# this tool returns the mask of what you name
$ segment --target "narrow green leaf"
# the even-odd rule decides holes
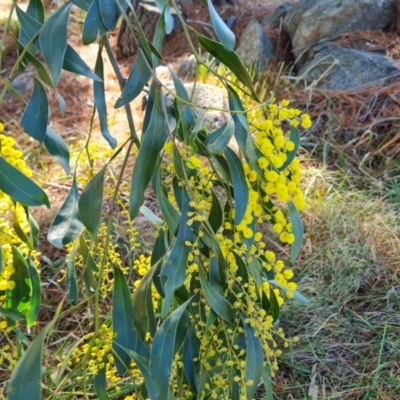
[[[149,42],[149,46],[153,53],[152,58],[152,65],[156,67],[158,60],[156,60],[160,57],[155,52],[161,53],[161,52],[165,37],[165,7],[161,10],[161,14],[156,27],[153,42],[153,48],[155,48],[156,52],[152,49]]]
[[[208,220],[212,229],[216,234],[218,230],[221,226],[223,221],[223,214],[222,207],[214,191],[212,189],[211,193],[212,197],[212,204]]]
[[[147,66],[141,52],[139,52],[136,57],[135,61],[129,76],[120,97],[115,104],[115,108],[119,108],[127,104],[131,101],[135,99],[142,91],[145,85],[149,80],[151,76],[151,71]]]
[[[49,154],[53,156],[59,163],[62,167],[67,175],[71,174],[69,162],[70,157],[69,150],[66,144],[62,138],[47,125],[46,134],[44,140],[44,144]]]
[[[291,247],[291,251],[290,260],[293,264],[300,253],[302,246],[304,233],[304,229],[300,215],[296,207],[292,201],[287,203],[287,204],[292,225],[292,232],[295,236],[295,240]]]
[[[186,278],[186,270],[190,248],[191,247],[185,245],[185,241],[191,241],[192,233],[190,228],[187,224],[188,218],[187,214],[188,212],[188,205],[184,200],[182,207],[182,212],[177,237],[172,249],[165,263],[162,268],[160,276],[162,280],[166,277],[163,287],[165,295],[162,306],[162,316],[165,317],[168,313],[173,301],[175,290],[183,284]]]
[[[82,232],[83,226],[79,213],[78,205],[79,197],[75,174],[71,183],[71,188],[63,204],[56,215],[49,229],[47,238],[50,243],[59,248],[63,248],[67,244],[75,240]]]
[[[73,73],[87,77],[95,81],[100,82],[103,80],[97,76],[83,60],[75,50],[68,44],[67,44],[62,67],[65,70]]]
[[[12,245],[13,261],[13,265],[14,271],[8,279],[16,284],[12,290],[8,289],[6,293],[6,301],[5,299],[6,308],[11,310],[16,311],[21,313],[25,311],[29,303],[32,289],[27,262],[22,254],[19,249]]]
[[[163,24],[163,28],[165,28],[165,33],[169,35],[172,31],[174,27],[174,21],[170,11],[170,7],[165,0],[155,0],[155,2],[157,6],[162,13],[160,18],[162,18],[164,23]]]
[[[42,142],[46,135],[49,108],[48,107],[48,99],[44,88],[40,81],[34,78],[34,89],[28,104],[21,119],[20,124],[24,129],[25,132],[40,142]]]
[[[82,234],[79,238],[79,246],[82,257],[83,258],[84,268],[89,268],[94,272],[99,272],[99,269],[94,261],[84,238]]]
[[[261,376],[264,386],[265,391],[266,393],[263,399],[261,400],[273,400],[273,390],[271,380],[269,373],[266,368],[264,368]]]
[[[59,103],[60,113],[63,119],[65,117],[66,109],[66,105],[65,101],[61,95],[56,91],[55,92],[55,93],[57,97],[58,103]]]
[[[26,46],[34,36],[38,33],[41,28],[42,24],[23,11],[20,7],[16,6],[16,13],[21,26],[18,39],[22,46]],[[40,45],[39,44],[38,40],[34,42],[37,44],[33,44],[29,47],[28,52],[35,55],[38,50],[36,45]],[[28,62],[27,57],[24,60],[25,67]],[[22,72],[24,68],[19,70]],[[21,53],[21,50],[18,52]]]
[[[41,360],[44,341],[46,335],[52,323],[43,328],[33,341],[25,352],[12,372],[8,387],[8,400],[41,400],[42,361]]]
[[[124,274],[118,267],[114,267],[114,288],[113,299],[112,316],[113,330],[115,335],[113,343],[114,359],[118,372],[120,375],[124,374],[126,367],[129,367],[129,360],[130,358],[121,347],[135,351],[144,356],[148,356],[148,350],[140,340],[134,328],[133,307],[130,292]]]
[[[275,293],[271,286],[270,287],[270,293],[269,300],[271,304],[270,312],[274,322],[278,320],[280,312],[280,307]]]
[[[15,201],[27,206],[34,206],[45,205],[50,209],[50,204],[47,196],[45,192],[31,180],[14,167],[1,157],[0,158],[0,190],[7,194]]]
[[[31,245],[33,249],[36,249],[37,247],[40,230],[39,226],[37,222],[34,218],[29,211],[28,207],[24,206],[25,214],[26,214],[29,225],[30,231],[30,235]]]
[[[161,167],[158,174],[158,178],[156,184],[156,196],[162,213],[166,223],[168,227],[172,234],[176,235],[178,231],[180,216],[179,214],[173,206],[169,201],[164,191],[164,187],[161,181]]]
[[[9,318],[13,321],[23,321],[25,320],[25,316],[24,314],[17,311],[15,311],[3,308],[4,307],[0,307],[0,314],[1,314],[5,317]]]
[[[100,369],[99,369],[97,374],[95,375],[94,380],[94,384],[95,390],[98,400],[109,400],[109,399],[106,388],[107,387],[106,372],[106,368],[104,367]],[[105,359],[102,360],[106,363],[108,361]]]
[[[144,379],[145,384],[149,395],[151,400],[157,399],[157,388],[149,369],[149,359],[132,350],[125,348],[121,346],[121,347],[130,357],[135,363],[139,369]]]
[[[252,276],[254,280],[257,284],[258,285],[262,287],[263,282],[262,275],[262,266],[259,260],[255,257],[253,257],[251,261],[248,265],[248,267]]]
[[[79,300],[78,292],[78,288],[76,274],[75,258],[78,247],[78,243],[76,242],[73,247],[71,251],[69,252],[66,271],[66,278],[69,300],[75,304],[77,304]]]
[[[228,301],[217,291],[213,288],[204,275],[204,274],[200,269],[199,273],[201,284],[203,288],[206,298],[212,309],[215,313],[227,322],[232,325],[234,324],[234,319],[236,318],[236,314],[234,310]]]
[[[115,1],[105,0],[98,0],[99,4],[100,12],[103,23],[107,30],[114,30],[119,16],[118,8]]]
[[[135,163],[132,175],[131,182],[129,205],[129,211],[131,220],[135,218],[144,200],[144,192],[151,179],[157,162],[156,161],[160,152],[163,147],[168,135],[163,114],[161,109],[159,96],[157,94],[155,103],[152,112],[150,122],[147,129],[144,134],[143,140]]]
[[[70,0],[73,4],[85,11],[87,12],[88,11],[91,4],[93,0]]]
[[[27,245],[30,250],[33,250],[33,246],[32,241],[30,237],[30,234],[25,232],[21,227],[20,225],[20,221],[18,220],[18,216],[16,210],[17,204],[15,204],[14,216],[13,223],[13,227],[15,232],[20,239]]]
[[[246,395],[247,399],[253,399],[261,378],[261,376],[263,369],[263,361],[264,363],[263,350],[259,338],[255,336],[255,330],[249,324],[245,322],[245,319],[242,315],[242,321],[245,332],[246,338],[246,375],[245,382],[253,381],[253,385],[246,385]]]
[[[247,154],[246,147],[246,142],[247,138],[250,134],[250,131],[247,120],[246,115],[242,113],[244,109],[243,105],[239,97],[236,92],[232,87],[228,85],[228,98],[229,106],[235,126],[234,133],[235,138],[238,145],[240,149],[245,155]]]
[[[188,382],[196,394],[199,382],[200,365],[199,360],[195,361],[193,360],[199,358],[199,353],[197,343],[197,339],[195,329],[195,323],[192,323],[191,327],[187,332],[183,348],[182,359],[183,359],[185,375]]]
[[[201,46],[213,56],[222,63],[230,69],[245,86],[247,86],[250,91],[252,96],[256,101],[260,102],[257,94],[254,89],[253,85],[252,80],[247,70],[240,59],[234,51],[230,51],[226,49],[223,45],[200,34],[196,32],[196,36]]]
[[[140,284],[135,293],[133,301],[134,324],[140,338],[144,341],[147,333],[150,332],[151,336],[154,337],[156,330],[156,326],[152,298],[152,290],[153,276],[158,266],[153,266],[149,272],[141,279]]]
[[[117,146],[117,142],[115,138],[111,135],[108,128],[107,115],[107,109],[105,96],[104,75],[104,69],[102,55],[102,44],[99,47],[95,68],[95,73],[102,81],[98,81],[94,80],[93,86],[95,105],[97,109],[100,122],[100,126],[101,132],[103,136],[107,141],[113,150]],[[116,4],[112,1],[108,1],[111,3]]]
[[[42,0],[30,0],[28,6],[26,10],[26,14],[27,14],[34,19],[40,23],[43,24],[44,20],[44,9],[43,5]]]
[[[157,387],[157,395],[153,400],[165,400],[166,391],[169,386],[169,382],[171,374],[175,340],[178,326],[182,317],[188,314],[184,313],[192,297],[172,312],[169,316],[158,329],[156,334],[154,337],[152,345],[150,358],[149,371]]]
[[[263,156],[259,150],[254,143],[252,136],[249,134],[247,137],[246,142],[246,146],[248,161],[253,170],[256,171],[259,177],[264,180],[265,179],[263,171],[260,168],[258,164],[258,159]]]
[[[69,13],[72,3],[67,2],[53,13],[42,26],[39,36],[39,39],[41,50],[51,74],[54,86],[57,85],[63,64],[64,55],[67,47],[68,25]]]
[[[29,302],[29,306],[26,313],[26,319],[29,327],[32,327],[34,325],[39,311],[41,299],[41,292],[40,279],[39,274],[37,268],[33,265],[32,261],[28,259],[28,268],[32,286],[32,292],[31,297]]]
[[[214,155],[223,153],[227,148],[228,144],[231,139],[235,129],[235,124],[232,118],[229,118],[219,129],[209,135],[204,142],[208,152]]]
[[[93,239],[96,235],[100,226],[103,197],[104,179],[107,166],[106,164],[91,180],[84,189],[79,199],[78,207],[81,220]]]
[[[214,29],[218,38],[223,45],[227,51],[233,51],[235,44],[235,36],[222,19],[217,12],[213,5],[211,0],[207,1],[210,14],[211,18]]]
[[[51,87],[54,87],[53,83],[49,74],[44,66],[35,56],[28,52],[25,54],[25,58],[30,62],[31,62],[35,69],[40,79],[45,83]],[[19,51],[23,51],[24,47],[15,37],[14,39],[19,49]]]
[[[282,171],[288,167],[289,167],[292,162],[296,156],[298,150],[300,145],[300,133],[298,128],[293,126],[290,126],[290,141],[292,141],[295,145],[294,149],[291,152],[287,153],[287,158],[284,164],[277,170]]]
[[[239,225],[243,219],[245,215],[248,203],[249,195],[249,191],[247,185],[243,167],[242,163],[238,156],[235,153],[235,152],[228,147],[224,152],[225,157],[229,167],[230,174],[232,178],[233,188],[235,203],[235,216],[234,221],[235,225]]]
[[[0,246],[0,274],[2,273],[3,269],[3,250],[1,244]]]
[[[88,10],[84,23],[82,35],[82,41],[84,45],[88,45],[96,41],[97,37],[99,33],[99,29],[102,28],[105,30],[101,16],[99,4],[98,0],[93,0]]]

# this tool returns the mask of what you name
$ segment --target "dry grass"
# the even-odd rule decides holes
[[[400,252],[399,201],[390,202],[391,192],[386,200],[368,191],[359,191],[346,185],[341,188],[341,176],[321,169],[310,168],[306,171],[308,184],[308,206],[304,218],[306,232],[304,249],[296,268],[300,289],[311,301],[308,308],[293,303],[284,308],[281,323],[287,333],[299,336],[301,342],[282,357],[280,372],[274,383],[275,399],[396,399],[400,388],[400,339],[398,333],[400,326]]]

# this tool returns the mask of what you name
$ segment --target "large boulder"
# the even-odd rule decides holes
[[[246,67],[253,67],[255,71],[260,72],[265,71],[270,63],[275,54],[275,49],[271,40],[260,24],[256,20],[252,20],[242,33],[239,46],[236,50],[236,52],[243,62]]]
[[[392,59],[381,54],[359,50],[339,47],[331,44],[322,44],[314,47],[315,55],[313,59],[306,62],[297,75],[303,78],[309,83],[315,82],[316,87],[320,89],[335,90],[340,90],[355,89],[372,85],[384,85],[389,83],[400,76],[400,66]]]
[[[288,11],[293,5],[292,3],[286,2],[277,7],[274,11],[264,16],[262,20],[261,19],[261,24],[262,26],[274,29],[279,28],[281,24],[281,22],[286,15]]]
[[[393,15],[393,0],[386,1],[378,0],[301,0],[288,10],[283,21],[283,27],[292,39],[293,50],[295,57],[299,58],[299,64],[305,62],[306,58],[304,55],[310,47],[321,41],[332,39],[344,33],[362,30],[384,30],[390,25]]]

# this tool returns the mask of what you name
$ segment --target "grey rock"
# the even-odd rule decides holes
[[[32,73],[28,72],[25,72],[15,77],[11,82],[10,87],[20,94],[21,95],[23,95],[33,90],[34,84],[33,77]],[[12,92],[8,91],[5,96],[5,100],[7,101],[13,98],[14,96]]]
[[[194,83],[185,83],[184,85],[187,91],[190,100],[194,89],[192,103],[197,105],[193,109],[197,116],[203,118],[204,124],[212,130],[217,129],[223,125],[227,120],[228,116],[228,112],[225,112],[213,110],[203,110],[209,107],[228,110],[228,107],[226,91],[214,85],[197,83],[194,87]],[[165,85],[173,92],[175,92],[173,82],[165,83]],[[167,101],[173,103],[173,95],[169,93],[166,96]]]
[[[390,58],[380,54],[359,50],[338,47],[330,44],[322,44],[313,49],[318,51],[312,60],[308,61],[297,74],[309,83],[316,81],[316,87],[320,89],[335,90],[343,90],[354,89],[374,85],[385,85],[389,83],[400,76],[400,67],[395,61]]]
[[[282,4],[275,9],[272,13],[268,14],[262,19],[261,24],[263,26],[268,27],[273,29],[281,27],[280,26],[281,22],[287,13],[289,9],[294,5],[291,3],[285,2],[287,3]]]
[[[390,25],[393,14],[393,5],[392,0],[387,1],[377,0],[301,0],[289,9],[284,19],[283,24],[284,30],[288,33],[292,40],[293,51],[295,56],[300,58],[299,63],[305,62],[306,57],[304,54],[310,47],[321,41],[331,39],[337,37],[342,34],[359,30],[382,30],[386,28]]]
[[[264,31],[261,25],[256,20],[252,20],[243,32],[240,40],[240,44],[236,51],[236,52],[243,62],[246,67],[250,67],[253,66],[256,71],[265,71],[275,54],[275,49],[268,35]]]

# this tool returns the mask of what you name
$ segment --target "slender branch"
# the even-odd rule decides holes
[[[102,43],[103,43],[115,74],[117,78],[121,91],[121,93],[125,85],[126,81],[122,74],[118,64],[115,57],[113,53],[108,39],[107,34],[106,34],[101,37]],[[125,110],[127,117],[130,133],[131,138],[136,145],[139,150],[140,147],[140,142],[137,135],[134,123],[132,112],[129,104],[125,105]]]

